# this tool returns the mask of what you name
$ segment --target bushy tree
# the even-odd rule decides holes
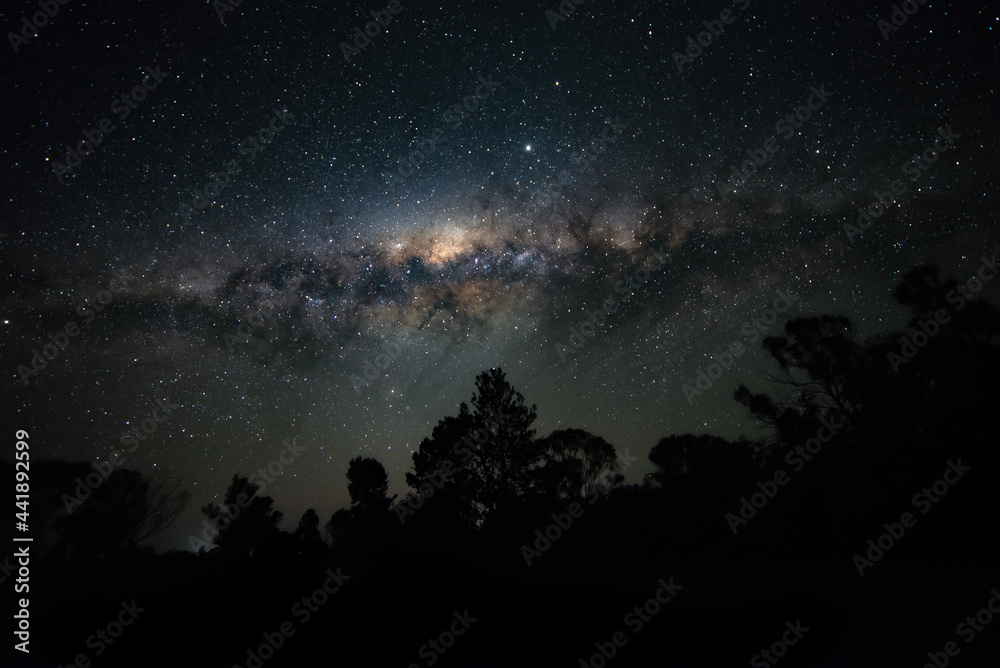
[[[580,429],[570,428],[555,431],[538,441],[538,448],[542,461],[537,470],[537,481],[544,494],[564,500],[570,500],[588,496],[598,489],[619,483],[625,478],[620,473],[621,465],[614,447],[604,439]]]
[[[225,552],[241,558],[252,558],[255,553],[270,552],[276,544],[279,532],[277,527],[284,515],[273,508],[273,499],[268,496],[257,496],[259,486],[250,482],[248,478],[234,474],[233,479],[226,493],[223,507],[210,503],[201,510],[215,526],[218,531],[212,541]]]
[[[717,436],[707,435],[682,434],[664,437],[650,450],[649,459],[657,468],[654,476],[666,488],[673,482],[684,480],[704,481],[713,478],[739,478],[755,471],[758,467],[751,444],[743,439],[733,442]]]
[[[534,480],[533,469],[539,460],[541,452],[534,438],[535,433],[531,426],[536,417],[536,406],[526,406],[523,395],[514,389],[499,367],[478,374],[470,409],[465,403],[460,404],[458,416],[450,416],[441,420],[428,439],[424,439],[413,456],[415,472],[407,475],[407,480],[417,493],[423,488],[432,489],[439,508],[446,505],[468,526],[478,526],[492,513],[505,504],[512,504],[530,493]]]
[[[315,509],[309,508],[303,514],[295,531],[294,536],[298,545],[300,552],[315,553],[321,551],[325,545],[319,529],[320,519]]]
[[[147,477],[138,471],[124,469],[113,472],[83,500],[64,495],[61,508],[53,513],[55,519],[52,525],[58,537],[53,543],[52,556],[77,558],[88,557],[103,557],[118,552],[138,549],[145,540],[168,529],[182,512],[190,498],[188,493],[180,490],[181,481],[169,484],[157,479]],[[44,467],[57,469],[55,479],[62,479],[66,472],[80,470],[83,476],[93,473],[93,468],[83,463],[75,464],[54,464]]]
[[[385,514],[395,497],[388,498],[388,483],[387,474],[382,464],[374,458],[364,458],[359,456],[350,461],[347,474],[348,482],[348,491],[352,501],[351,511],[357,517],[378,513]]]

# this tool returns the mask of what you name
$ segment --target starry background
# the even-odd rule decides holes
[[[162,398],[181,405],[124,463],[149,474],[182,481],[195,498],[161,546],[184,548],[206,502],[220,499],[234,472],[246,475],[277,459],[287,438],[306,449],[267,490],[291,526],[311,506],[325,519],[348,502],[345,473],[352,456],[374,456],[387,467],[391,493],[404,494],[411,453],[438,421],[472,396],[475,374],[497,365],[538,410],[537,433],[580,426],[641,458],[626,481],[641,482],[650,446],[670,433],[760,434],[731,394],[738,384],[767,389],[767,354],[741,333],[745,324],[766,312],[780,288],[801,296],[787,315],[847,314],[862,339],[904,326],[908,314],[890,297],[902,274],[917,263],[935,263],[965,279],[999,246],[995,219],[998,4],[929,2],[885,41],[876,23],[892,14],[891,3],[691,3],[587,2],[553,30],[545,13],[558,3],[410,2],[348,63],[340,49],[382,4],[244,2],[220,18],[212,2],[119,3],[72,0],[16,52],[6,38],[1,109],[4,120],[0,361],[8,379],[1,388],[6,428],[30,431],[34,459],[106,460]],[[896,178],[904,178],[908,191],[870,230],[850,244],[842,228]],[[689,402],[682,387],[736,340],[750,348],[707,392]],[[778,137],[778,151],[735,194],[722,198],[716,184],[770,137]],[[914,183],[899,170],[946,125],[962,137]],[[737,19],[680,73],[672,55],[728,7]],[[106,116],[116,126],[61,184],[52,166]],[[562,360],[556,347],[610,296],[620,307],[579,350]],[[70,320],[83,329],[36,377],[17,369]],[[234,159],[241,169],[205,209],[185,218],[178,208]],[[786,140],[774,126],[822,84],[832,97]],[[168,75],[121,121],[110,105],[157,66]],[[238,147],[269,124],[276,108],[293,118],[251,161]],[[479,75],[500,85],[457,125],[443,115],[476,91]],[[444,133],[420,165],[401,182],[389,175],[437,127]],[[88,323],[76,310],[109,284],[113,270],[128,280]],[[613,286],[652,260],[654,247],[668,256],[625,301]],[[13,32],[38,5],[18,0],[0,10],[0,25]],[[599,153],[585,148],[614,122],[621,133]],[[258,313],[249,340],[232,342],[242,318]],[[545,187],[563,181],[562,193],[550,201]],[[373,381],[364,377],[368,361],[379,370]]]

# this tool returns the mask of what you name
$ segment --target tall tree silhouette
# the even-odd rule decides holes
[[[494,368],[478,375],[476,379],[476,391],[472,399],[472,417],[476,424],[485,431],[486,440],[474,454],[469,466],[477,492],[475,502],[485,516],[503,504],[525,496],[531,487],[531,469],[541,454],[534,441],[535,431],[530,428],[536,417],[536,406],[525,407],[523,395],[514,389],[500,368]]]
[[[534,480],[533,467],[538,463],[541,453],[534,439],[535,431],[530,428],[536,417],[536,406],[525,406],[523,395],[514,389],[500,367],[479,373],[475,382],[476,389],[471,402],[472,411],[463,401],[459,408],[459,415],[445,417],[436,426],[431,437],[423,440],[414,456],[414,473],[407,473],[407,481],[418,493],[421,488],[433,489],[435,507],[449,506],[467,526],[478,526],[491,513],[504,504],[523,498],[532,490]]]

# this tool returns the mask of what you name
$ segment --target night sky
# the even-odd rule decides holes
[[[788,316],[850,315],[861,340],[905,325],[908,313],[891,298],[903,274],[916,264],[935,263],[962,280],[997,250],[997,74],[1000,9],[995,2],[927,2],[896,29],[891,3],[685,3],[583,2],[563,21],[556,3],[448,2],[349,3],[102,2],[71,0],[29,40],[17,35],[38,4],[19,0],[0,11],[5,34],[2,109],[5,125],[0,261],[4,425],[31,433],[32,458],[101,461],[120,456],[125,467],[184,483],[193,501],[160,545],[181,548],[200,523],[199,507],[221,498],[234,472],[245,476],[277,459],[288,441],[305,449],[266,490],[291,526],[308,506],[324,518],[348,503],[345,474],[351,457],[375,456],[389,472],[390,492],[403,495],[412,453],[439,420],[472,398],[475,374],[497,365],[538,410],[537,433],[578,426],[641,458],[625,481],[641,482],[650,446],[668,434],[760,435],[759,427],[731,397],[740,382],[764,390],[772,368],[754,322],[786,294],[792,305],[768,330],[775,335]],[[898,179],[906,189],[865,232],[844,231]],[[708,390],[692,394],[698,373],[735,344],[747,346]],[[122,443],[163,400],[177,405],[131,453]],[[71,324],[80,328],[41,370],[31,371],[32,356]],[[682,57],[692,36],[722,27],[698,56]],[[87,134],[100,140],[78,159],[67,155]],[[581,324],[607,303],[614,311],[593,326]],[[935,162],[906,166],[928,148]],[[743,164],[748,178],[726,185]]]

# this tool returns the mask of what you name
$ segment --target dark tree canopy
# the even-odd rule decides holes
[[[908,272],[893,294],[896,300],[911,309],[910,328],[918,328],[921,322],[934,321],[936,312],[943,310],[948,316],[948,322],[941,323],[943,335],[957,337],[973,342],[987,344],[1000,336],[1000,309],[986,301],[979,299],[963,284],[953,278],[940,279],[940,267],[933,265],[917,266]]]
[[[444,417],[435,428],[430,439],[424,439],[413,456],[415,472],[406,479],[418,494],[423,483],[432,483],[438,506],[446,505],[460,516],[467,526],[476,526],[500,507],[525,497],[532,491],[534,480],[533,467],[538,463],[541,452],[534,439],[535,431],[530,428],[536,417],[536,406],[526,406],[523,395],[508,382],[502,369],[495,368],[477,375],[470,411],[465,403],[460,404],[458,416]],[[437,475],[439,485],[433,485],[432,480]]]
[[[540,453],[534,442],[535,431],[530,428],[536,417],[536,406],[525,407],[523,395],[514,389],[500,367],[479,374],[476,380],[476,392],[472,398],[473,419],[486,433],[486,441],[470,462],[476,484],[480,491],[476,500],[486,515],[506,501],[525,495],[529,491],[531,480],[529,470],[536,462]]]
[[[142,547],[145,540],[168,529],[182,512],[191,497],[188,493],[180,490],[180,481],[168,484],[158,479],[147,477],[137,471],[126,469],[114,471],[99,485],[82,498],[65,494],[65,490],[73,488],[73,482],[95,474],[92,465],[82,463],[68,464],[45,461],[40,469],[50,474],[56,489],[63,492],[61,497],[40,500],[39,506],[51,508],[48,514],[53,517],[52,526],[59,533],[51,548],[51,556],[72,558],[105,556]],[[80,493],[84,488],[77,485],[75,492]]]
[[[793,390],[791,402],[803,409],[826,408],[849,420],[861,408],[858,382],[864,370],[863,346],[854,340],[854,325],[848,318],[839,315],[793,319],[785,324],[785,336],[765,337],[763,346],[778,364],[781,374],[775,379]]]
[[[273,508],[273,499],[268,496],[257,496],[259,486],[250,482],[248,477],[244,477],[234,474],[233,479],[226,493],[223,507],[210,503],[201,510],[219,531],[212,541],[224,551],[241,558],[251,558],[257,550],[269,551],[273,549],[278,539],[278,525],[284,515]]]
[[[351,511],[345,508],[339,508],[331,517],[324,527],[325,531],[329,534],[331,542],[336,546],[347,532],[351,523],[352,519]]]
[[[403,502],[413,504],[427,505],[427,510],[422,510],[423,516],[434,515],[449,518],[461,526],[474,526],[481,518],[481,514],[471,501],[475,494],[475,483],[468,464],[475,454],[481,440],[485,442],[485,430],[479,429],[466,403],[461,402],[458,416],[447,416],[438,422],[429,438],[424,438],[413,455],[413,471],[406,474],[407,484],[414,490]]]
[[[150,480],[143,478],[138,472],[128,471],[133,476],[128,485],[132,491],[127,501],[131,527],[128,540],[128,548],[135,548],[146,539],[163,532],[170,527],[185,508],[190,499],[190,493],[180,490],[180,479],[171,485],[159,480]]]
[[[388,477],[383,465],[377,460],[373,458],[364,458],[359,456],[351,460],[347,474],[348,484],[348,491],[352,501],[351,511],[356,515],[363,515],[371,513],[382,513],[387,512],[392,501],[388,496]]]
[[[738,476],[754,470],[758,467],[751,444],[744,440],[732,442],[720,437],[704,434],[700,435],[684,434],[668,436],[662,439],[650,450],[649,459],[657,468],[654,476],[665,486],[679,479],[705,480],[714,476]]]
[[[300,545],[308,549],[318,548],[324,544],[319,528],[320,520],[319,516],[314,509],[310,508],[303,513],[295,532],[295,537]]]
[[[575,499],[587,496],[598,489],[621,482],[623,478],[620,473],[621,465],[615,448],[604,439],[583,430],[571,428],[555,431],[538,441],[538,450],[544,461],[538,469],[537,477],[546,494],[562,499]]]

